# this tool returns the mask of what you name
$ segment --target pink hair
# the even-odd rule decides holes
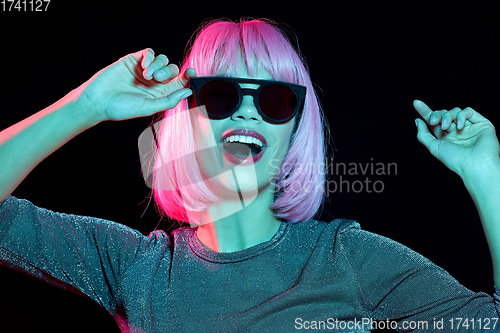
[[[307,93],[303,112],[290,143],[289,150],[275,179],[275,201],[270,207],[277,219],[292,223],[308,221],[316,214],[324,199],[325,174],[324,165],[326,152],[324,138],[326,125],[304,61],[283,32],[273,22],[266,20],[256,20],[236,22],[216,20],[202,26],[181,68],[181,74],[190,67],[194,68],[199,76],[238,76],[240,63],[242,58],[248,74],[258,73],[261,66],[276,80],[307,86]],[[164,122],[160,133],[158,154],[162,154],[164,158],[156,158],[154,178],[154,197],[159,208],[170,217],[177,220],[187,222],[186,209],[199,212],[206,210],[210,204],[219,200],[203,182],[201,172],[196,161],[192,127],[188,112],[181,112],[189,109],[186,98],[173,109],[165,111],[164,119],[171,118],[168,122]],[[173,161],[162,165],[157,165],[160,160]],[[188,189],[183,188],[183,184],[191,184]],[[304,166],[314,166],[305,170]]]

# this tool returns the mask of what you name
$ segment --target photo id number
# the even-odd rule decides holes
[[[2,0],[0,2],[2,7],[2,11],[15,11],[22,12],[20,11],[29,12],[38,12],[47,11],[48,7],[50,3],[50,0]]]

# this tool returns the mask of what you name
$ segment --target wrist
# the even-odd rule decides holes
[[[81,127],[82,130],[92,127],[105,120],[99,114],[94,106],[92,102],[85,93],[83,89],[80,87],[75,89],[69,93],[59,101],[55,104],[60,103],[61,107],[65,109]]]
[[[495,158],[476,164],[472,167],[467,169],[461,176],[462,180],[469,191],[472,191],[480,187],[496,186],[496,187],[500,186],[500,158]]]

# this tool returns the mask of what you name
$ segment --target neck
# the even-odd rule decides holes
[[[242,203],[238,201],[224,201],[220,203],[213,204],[208,211],[203,213],[200,217],[200,224],[197,230],[197,236],[202,244],[216,252],[232,252],[242,250],[270,240],[276,233],[280,226],[281,222],[276,219],[269,208],[273,200],[274,195],[272,191],[265,191],[258,194],[255,199],[248,205],[242,207]],[[231,215],[220,218],[222,212],[229,212],[235,212]]]

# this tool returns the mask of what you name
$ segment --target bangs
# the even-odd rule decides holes
[[[235,77],[248,75],[252,77],[263,71],[267,72],[276,80],[299,84],[304,84],[301,79],[300,70],[295,64],[302,62],[286,36],[278,29],[270,24],[264,24],[258,20],[238,22],[217,21],[203,28],[193,45],[190,55],[183,65],[183,71],[192,66],[197,72],[198,76],[231,76]]]

